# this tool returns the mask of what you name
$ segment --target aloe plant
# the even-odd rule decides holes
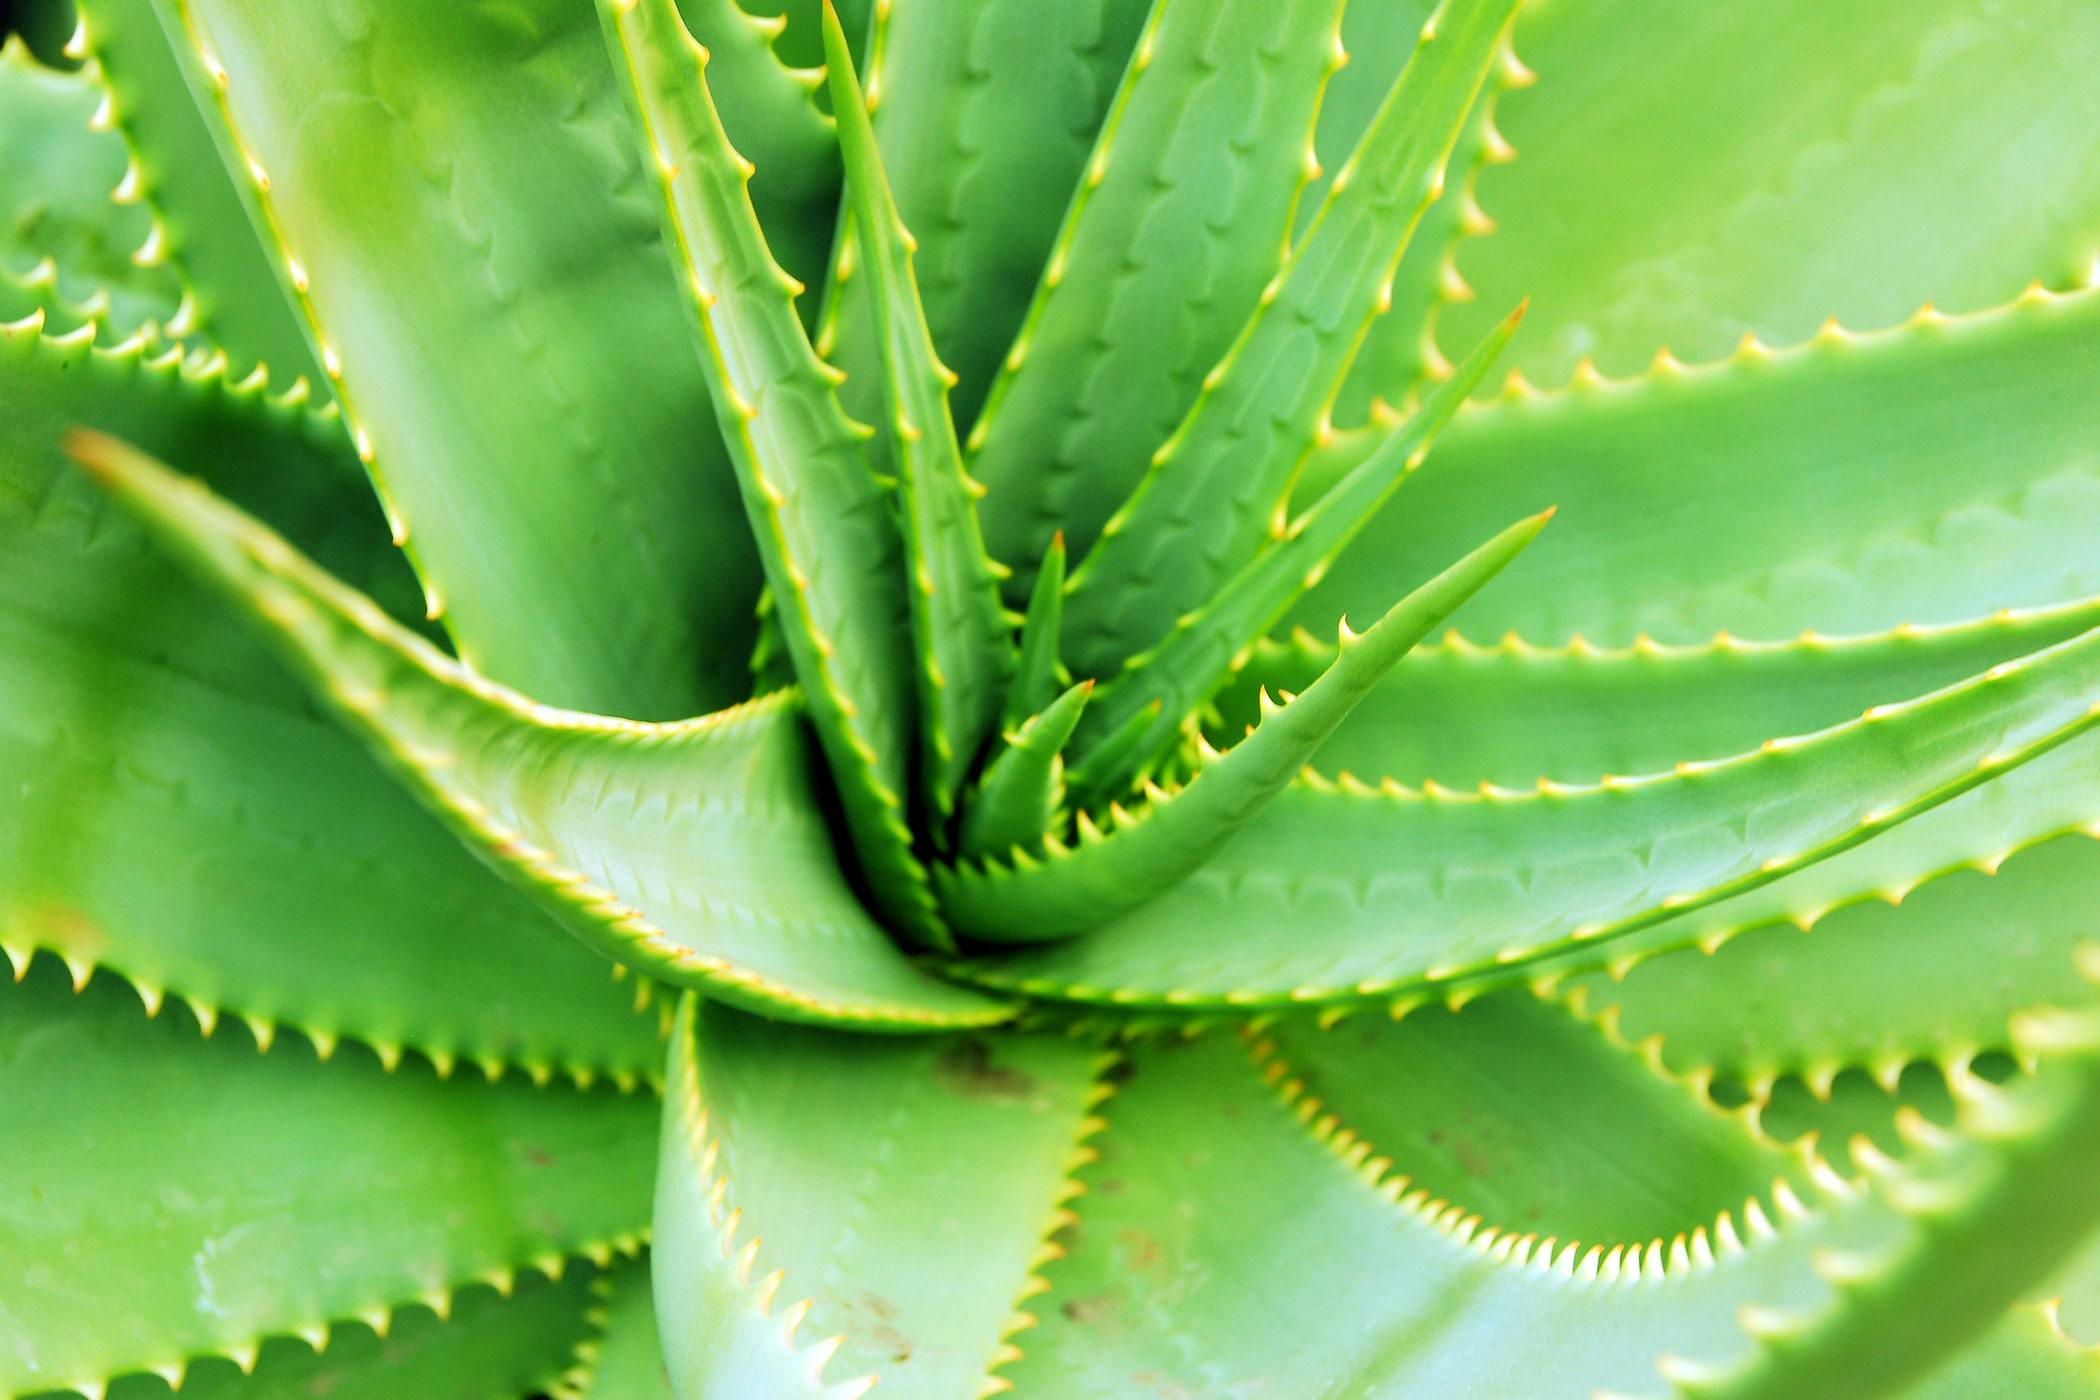
[[[329,1],[38,0],[0,58],[0,949],[0,1397],[821,1397],[1780,1396],[2100,1395],[2100,1029],[2095,772],[2100,716],[2100,168],[2100,13],[2081,1],[1646,6],[1560,0],[894,0],[749,13],[732,0]]]

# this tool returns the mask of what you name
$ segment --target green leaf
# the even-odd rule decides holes
[[[294,297],[356,442],[463,656],[479,672],[554,704],[638,718],[682,718],[746,696],[757,566],[677,303],[654,202],[597,25],[583,6],[560,0],[460,9],[362,1],[287,10],[267,0],[185,0],[169,14],[171,32],[208,77],[206,117],[257,210],[267,249]]]
[[[1326,413],[1420,215],[1442,189],[1445,163],[1516,8],[1516,0],[1447,0],[1423,32],[1422,44],[1331,189],[1324,205],[1224,357],[1205,375],[1203,390],[1072,578],[1066,610],[1065,658],[1078,674],[1100,676],[1154,643],[1254,555],[1288,496],[1300,459],[1321,437]]]
[[[286,385],[303,376],[318,386],[326,383],[252,222],[243,192],[230,176],[199,107],[210,102],[207,77],[190,50],[172,47],[152,0],[75,0],[81,21],[72,46],[108,93],[108,114],[128,159],[120,161],[118,189],[152,230],[145,257],[179,272],[184,304],[172,331],[179,337],[199,336],[228,351],[243,373],[263,363],[276,381]]]
[[[874,304],[904,526],[905,566],[919,670],[923,790],[934,820],[944,822],[994,725],[1015,668],[1014,644],[1002,610],[995,567],[986,555],[973,501],[982,490],[965,476],[948,397],[954,376],[937,360],[912,268],[913,241],[891,196],[844,34],[828,7],[823,21],[831,89],[868,293]]]
[[[936,882],[946,915],[958,930],[990,941],[1029,942],[1066,938],[1114,921],[1183,881],[1263,811],[1353,707],[1410,647],[1520,552],[1545,524],[1545,514],[1512,525],[1400,602],[1361,636],[1345,632],[1335,663],[1303,694],[1271,710],[1247,737],[1224,755],[1209,754],[1185,787],[1147,791],[1148,801],[1135,815],[1113,808],[1113,826],[1105,832],[1082,820],[1076,847],[1048,837],[1040,861],[1024,850],[1005,860],[937,869]],[[1072,776],[1075,809],[1109,792],[1084,770]]]
[[[1082,1140],[1100,1125],[1090,1112],[1107,1092],[1099,1049],[1064,1035],[923,1038],[877,1042],[756,1020],[688,996],[673,1034],[655,1222],[654,1278],[675,1389],[686,1400],[756,1396],[858,1398],[880,1381],[880,1394],[934,1400],[976,1393],[1001,1350],[1018,1291],[1044,1256],[1043,1236],[1063,1220],[1071,1170],[1088,1157]]]
[[[1324,1031],[1297,1017],[1267,1028],[1253,1044],[1264,1077],[1338,1148],[1380,1159],[1418,1190],[1493,1224],[1559,1240],[1638,1249],[1702,1228],[1784,1178],[1805,1189],[1828,1166],[1762,1138],[1742,1114],[1724,1113],[1705,1097],[1701,1079],[1677,1083],[1609,1031],[1518,989],[1487,995],[1457,1012],[1429,1007],[1396,1023],[1381,1015],[1351,1017]]]
[[[634,990],[611,982],[607,963],[553,929],[538,910],[486,871],[314,702],[243,622],[181,574],[130,518],[66,464],[54,445],[68,423],[86,421],[212,461],[212,485],[255,510],[398,613],[418,613],[416,589],[334,419],[274,395],[258,377],[229,384],[222,367],[68,345],[13,331],[0,340],[0,636],[0,880],[0,946],[18,968],[36,948],[55,952],[83,979],[96,967],[115,968],[156,1005],[164,995],[188,1001],[203,1017],[240,1016],[261,1039],[287,1024],[326,1044],[349,1035],[391,1057],[411,1048],[446,1066],[461,1058],[487,1069],[653,1079],[662,1061],[656,1014],[638,1015]]]
[[[1002,730],[1012,730],[1053,702],[1064,674],[1059,655],[1063,595],[1066,579],[1066,547],[1061,531],[1055,535],[1038,568],[1021,627],[1016,670],[1001,718]]]
[[[644,1256],[622,1264],[593,1282],[599,1299],[591,1314],[596,1333],[581,1346],[579,1362],[553,1393],[560,1400],[673,1400],[655,1313],[648,1257]]]
[[[841,179],[839,151],[831,123],[813,101],[825,78],[820,70],[791,68],[773,47],[787,22],[784,17],[749,12],[736,0],[677,0],[681,19],[710,56],[708,82],[719,103],[731,143],[757,166],[751,182],[751,197],[780,266],[804,284],[824,276]]]
[[[1171,746],[1178,730],[1230,674],[1237,660],[1274,625],[1293,600],[1317,582],[1335,556],[1420,464],[1434,438],[1507,343],[1523,313],[1521,307],[1478,347],[1453,377],[1439,386],[1418,412],[1387,434],[1380,447],[1278,534],[1242,570],[1192,612],[1184,615],[1158,644],[1128,661],[1085,715],[1073,744],[1074,761],[1085,766],[1093,748],[1149,707],[1159,711],[1148,732],[1112,770],[1094,781],[1094,792],[1118,791],[1129,774],[1145,768]]]
[[[1393,995],[1442,983],[1441,993],[1523,979],[1540,960],[1564,954],[1557,968],[1599,964],[1629,955],[1629,936],[1654,927],[1653,942],[1685,937],[1685,914],[1760,887],[1865,843],[1911,819],[2058,747],[2100,722],[2094,694],[2100,629],[1920,698],[1886,706],[1810,736],[1770,740],[1757,751],[1586,787],[1545,783],[1535,792],[1492,791],[1473,796],[1307,779],[1287,789],[1206,866],[1153,902],[1066,943],[966,965],[970,979],[1039,996],[1167,1005],[1343,1000]]]
[[[2044,1081],[2016,1093],[1970,1087],[1960,1123],[1968,1137],[1927,1147],[1916,1165],[1881,1175],[1870,1188],[1774,1189],[1680,1240],[1606,1252],[1539,1240],[1522,1221],[1486,1221],[1410,1187],[1355,1139],[1261,1082],[1239,1044],[1217,1034],[1141,1057],[1111,1108],[1100,1161],[1085,1171],[1082,1218],[1063,1239],[1070,1256],[1049,1269],[1053,1300],[1008,1378],[1020,1394],[1039,1384],[1059,1393],[1112,1394],[1133,1373],[1201,1395],[1274,1387],[1286,1373],[1293,1389],[1368,1396],[1570,1397],[1671,1394],[1666,1376],[1751,1362],[1757,1351],[1737,1321],[1797,1337],[1795,1350],[1754,1363],[1770,1394],[1852,1396],[1909,1379],[1979,1335],[2001,1376],[2013,1360],[2044,1375],[2081,1369],[2078,1357],[2033,1357],[2047,1342],[2026,1327],[1989,1330],[2033,1273],[2074,1248],[2100,1205],[2086,1170],[2100,1130],[2100,1077],[2092,1047],[2100,1032],[2090,1015],[2033,1027],[2035,1048],[2051,1051]],[[1918,1395],[1971,1396],[1980,1392],[1926,1387]]]
[[[1501,231],[1459,245],[1457,266],[1489,314],[1454,306],[1439,331],[1462,347],[1483,331],[1495,307],[1521,294],[1537,298],[1538,320],[1516,360],[1540,384],[1562,384],[1586,354],[1614,375],[1638,369],[1664,344],[1691,362],[1722,356],[1746,330],[1778,344],[1805,338],[1830,315],[1858,329],[1896,324],[1926,299],[1958,311],[2004,302],[2034,277],[2059,288],[2082,280],[2100,245],[2100,175],[2083,156],[2083,137],[2100,122],[2100,15],[2079,0],[2040,0],[1986,15],[1966,0],[1920,0],[1895,15],[1836,10],[1815,0],[1782,0],[1750,7],[1687,6],[1633,20],[1611,6],[1532,6],[1518,26],[1516,49],[1542,80],[1503,104],[1499,118],[1519,157],[1483,176],[1479,199]]]
[[[1644,632],[1665,643],[1708,642],[1719,630],[1754,639],[1865,632],[1968,619],[1997,609],[2041,606],[2100,593],[2091,541],[2100,530],[2100,478],[2092,418],[2080,407],[2100,391],[2100,291],[2031,299],[1960,320],[1929,318],[1868,338],[1832,334],[1792,351],[1749,350],[1723,366],[1687,372],[1670,366],[1635,381],[1514,397],[1458,416],[1409,487],[1407,502],[1374,520],[1293,616],[1324,631],[1337,613],[1374,607],[1512,510],[1559,504],[1562,524],[1488,597],[1457,620],[1477,639],[1513,631],[1542,644],[1579,634],[1595,644],[1623,646]],[[1361,446],[1307,468],[1305,490],[1319,491],[1362,453]],[[1726,521],[1726,529],[1686,528],[1690,521]]]
[[[1002,746],[966,799],[957,846],[959,859],[967,861],[1008,853],[1016,847],[1036,844],[1051,830],[1064,797],[1063,750],[1078,723],[1094,684],[1085,680],[1071,687],[1048,707],[1002,737]]]
[[[26,281],[47,267],[53,300],[85,308],[93,305],[98,293],[108,293],[107,317],[120,335],[177,318],[181,289],[164,266],[141,268],[132,258],[148,248],[155,222],[144,209],[116,204],[111,196],[124,179],[127,167],[123,142],[105,130],[92,128],[104,99],[88,74],[56,72],[38,65],[19,37],[0,42],[0,272]],[[11,309],[9,320],[26,313]]]
[[[700,55],[669,0],[600,0],[605,27],[662,191],[665,223],[683,270],[678,284],[697,328],[701,353],[783,631],[872,893],[892,922],[911,937],[939,946],[945,939],[904,821],[912,703],[909,653],[897,640],[910,623],[896,529],[887,493],[869,468],[862,441],[870,433],[839,408],[832,371],[813,352],[792,307],[794,285],[772,260],[745,190],[751,168],[730,146],[706,87]]]
[[[1758,1086],[1786,1073],[1824,1084],[1844,1066],[1866,1066],[1889,1081],[1911,1062],[1964,1063],[1981,1051],[2002,1049],[2008,1017],[2026,1006],[2078,1004],[2086,988],[2070,966],[2071,951],[2093,934],[2089,894],[2100,881],[2100,848],[2083,832],[2046,841],[2031,850],[1929,883],[1895,903],[1871,901],[1837,910],[1806,928],[1781,923],[1744,931],[1709,954],[1695,947],[1644,962],[1618,982],[1597,974],[1576,979],[1566,991],[1596,1013],[1616,1015],[1625,1034],[1640,1039],[1660,1035],[1662,1052],[1673,1065],[1706,1067]]]
[[[588,1268],[572,1268],[557,1282],[527,1271],[503,1295],[488,1287],[474,1286],[447,1300],[443,1317],[421,1304],[314,1332],[312,1338],[275,1338],[261,1345],[251,1373],[226,1358],[203,1358],[179,1373],[179,1393],[187,1400],[395,1400],[404,1396],[467,1400],[513,1400],[536,1391],[563,1369],[585,1336],[585,1305],[596,1279]],[[154,1376],[137,1375],[117,1380],[108,1390],[108,1400],[165,1400],[170,1382]]]
[[[864,72],[883,162],[904,221],[919,237],[916,262],[925,314],[942,359],[957,371],[953,399],[959,424],[971,419],[1023,319],[1068,205],[1152,0],[975,0],[967,5],[919,4],[877,6]],[[821,319],[820,349],[849,376],[840,391],[850,412],[873,420],[880,412],[878,340],[864,301],[848,292],[859,261],[850,230],[843,230]],[[848,19],[846,34],[865,32]]]
[[[1148,454],[1173,430],[1281,263],[1299,191],[1311,173],[1307,141],[1336,57],[1336,0],[1166,0],[1155,6],[1054,241],[1038,248],[1039,284],[971,436],[972,470],[986,484],[985,527],[996,557],[1017,569],[1009,597],[1018,604],[1054,533],[1066,529],[1076,554],[1089,550],[1113,507],[1141,480]]]
[[[1661,770],[1681,760],[1739,753],[1774,735],[1805,733],[1853,717],[1872,705],[1909,698],[2069,637],[2100,623],[2100,599],[2058,607],[1838,639],[1816,636],[1753,644],[1729,638],[1683,647],[1652,643],[1606,649],[1583,643],[1544,649],[1512,637],[1483,646],[1451,633],[1410,653],[1321,749],[1313,764],[1321,773],[1466,790],[1484,782],[1505,787],[1530,787],[1541,775],[1566,782]],[[1216,734],[1231,735],[1259,716],[1259,691],[1299,691],[1331,663],[1334,646],[1301,630],[1285,641],[1264,641],[1217,700]]]
[[[915,1029],[1002,1020],[1009,1008],[916,970],[863,910],[835,862],[793,691],[695,720],[657,725],[547,709],[468,672],[301,556],[284,540],[188,481],[110,439],[85,436],[75,447],[83,463],[182,563],[254,620],[313,689],[478,855],[585,943],[650,973],[774,1015],[855,1022],[871,1029]]]
[[[455,1290],[479,1281],[507,1287],[521,1268],[558,1274],[567,1255],[636,1249],[645,1230],[656,1103],[645,1096],[438,1078],[419,1064],[388,1073],[358,1050],[325,1065],[289,1042],[263,1055],[239,1034],[205,1040],[179,1011],[149,1021],[129,987],[103,977],[77,995],[43,962],[20,983],[0,982],[0,1252],[12,1262],[0,1279],[0,1393],[98,1384],[125,1371],[176,1369],[203,1353],[247,1359],[268,1336],[297,1335],[317,1344],[331,1322],[384,1316],[415,1301],[444,1309]]]

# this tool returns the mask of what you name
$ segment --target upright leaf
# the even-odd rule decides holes
[[[973,501],[982,491],[965,476],[947,393],[955,378],[938,360],[923,312],[912,262],[913,241],[892,199],[844,35],[831,8],[824,15],[827,66],[866,286],[873,302],[904,525],[905,569],[919,663],[923,789],[935,822],[943,822],[952,811],[957,791],[990,733],[1014,672],[1014,646],[1002,609],[994,567],[986,555]]]
[[[815,355],[794,312],[795,283],[773,262],[746,190],[753,168],[731,147],[702,76],[706,57],[687,33],[671,0],[600,0],[605,28],[661,192],[663,216],[681,268],[679,287],[697,328],[702,359],[782,626],[871,890],[888,916],[908,935],[938,945],[944,938],[905,822],[912,705],[909,652],[897,642],[909,624],[897,533],[887,493],[870,469],[862,444],[870,431],[844,416],[835,393],[836,374]]]
[[[1078,673],[1100,676],[1154,642],[1252,557],[1288,494],[1299,460],[1319,439],[1323,419],[1421,213],[1442,189],[1445,162],[1516,8],[1516,0],[1447,0],[1423,31],[1422,44],[1330,190],[1326,202],[1228,351],[1205,378],[1202,392],[1072,578],[1067,604],[1065,657]]]

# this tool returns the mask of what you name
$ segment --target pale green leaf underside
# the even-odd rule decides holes
[[[764,1022],[687,998],[672,1036],[653,1268],[673,1376],[682,1400],[758,1395],[860,1397],[879,1375],[881,1394],[940,1400],[976,1393],[997,1357],[1018,1294],[1060,1206],[1093,1103],[1101,1056],[1095,1046],[1062,1036],[931,1037],[875,1042]]]
[[[473,850],[585,943],[648,972],[777,1015],[899,1028],[1002,1020],[1008,1008],[915,970],[847,886],[814,794],[809,748],[793,691],[693,721],[658,726],[544,708],[467,671],[300,555],[279,537],[190,482],[106,439],[78,448],[116,494],[184,564],[250,616],[315,690]]]
[[[440,1079],[417,1063],[388,1074],[362,1049],[320,1066],[304,1045],[286,1044],[263,1055],[238,1031],[200,1040],[194,1020],[176,1010],[150,1022],[127,986],[102,978],[77,995],[46,961],[19,983],[0,981],[0,1255],[11,1261],[0,1281],[0,1394],[15,1396],[55,1385],[94,1384],[126,1371],[172,1366],[201,1353],[241,1354],[262,1339],[395,1308],[531,1265],[544,1270],[569,1253],[634,1247],[646,1227],[655,1103],[646,1096]]]

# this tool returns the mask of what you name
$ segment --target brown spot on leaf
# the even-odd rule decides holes
[[[1120,1298],[1111,1291],[1085,1297],[1068,1300],[1061,1305],[1061,1313],[1070,1321],[1084,1325],[1106,1321],[1114,1317],[1120,1307]]]
[[[963,1097],[1011,1101],[1027,1097],[1035,1092],[1036,1084],[1032,1077],[1024,1072],[996,1064],[987,1043],[976,1037],[958,1041],[939,1057],[934,1067],[937,1080],[949,1091]]]

